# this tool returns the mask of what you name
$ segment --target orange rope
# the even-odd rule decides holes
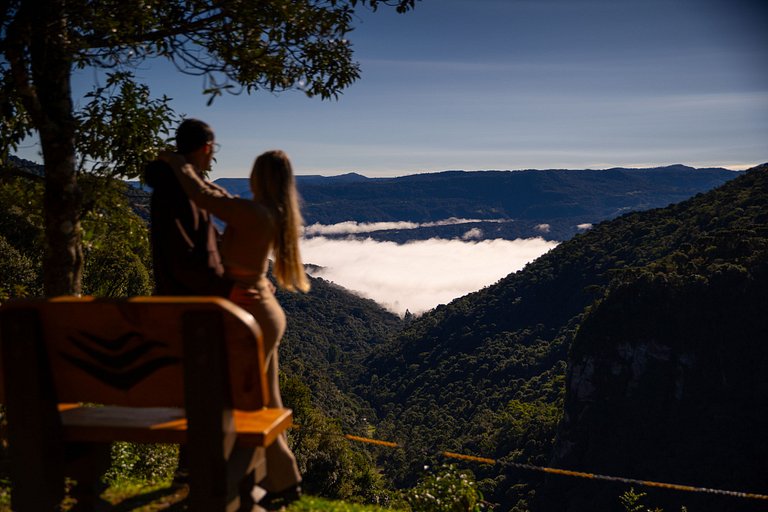
[[[363,437],[347,434],[343,436],[350,440],[361,442],[365,443],[378,445],[393,448],[399,448],[400,446],[399,444],[392,442]]]
[[[501,462],[494,459],[446,451],[439,452],[444,457],[486,464],[501,464],[505,466],[521,469],[565,476],[598,480],[617,482],[648,487],[664,488],[679,491],[704,493],[748,499],[768,501],[768,495],[693,486],[627,478],[583,472],[558,468],[554,468],[514,462]],[[403,448],[399,443],[345,434],[340,434],[328,432],[318,432],[323,434],[340,436],[352,441],[360,442],[392,448]],[[301,428],[294,424],[292,428]]]
[[[449,458],[452,458],[477,462],[488,464],[496,464],[496,460],[487,458],[455,453],[453,452],[443,451],[442,455]]]

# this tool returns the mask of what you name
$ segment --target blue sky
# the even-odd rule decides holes
[[[355,171],[368,176],[390,176],[454,169],[596,168],[681,164],[745,168],[768,160],[768,0],[422,0],[411,13],[399,15],[390,9],[360,13],[356,29],[350,36],[363,76],[336,101],[312,100],[297,92],[219,98],[207,108],[200,78],[181,76],[159,63],[145,64],[135,73],[148,81],[154,94],[169,94],[177,111],[210,122],[222,147],[213,177],[246,177],[255,155],[269,148],[281,148],[290,153],[297,173],[331,175]],[[94,83],[92,71],[75,77],[75,91],[84,92]]]

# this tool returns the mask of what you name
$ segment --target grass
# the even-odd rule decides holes
[[[112,485],[102,494],[102,498],[114,506],[115,512],[155,512],[173,507],[173,510],[186,510],[182,503],[188,495],[189,490],[186,485],[173,485],[169,483],[152,484],[139,482],[121,482],[120,484]]]
[[[152,484],[136,482],[123,482],[108,488],[101,497],[111,504],[113,512],[156,512],[164,510],[171,510],[175,512],[181,512],[187,509],[183,502],[189,493],[186,485]],[[370,505],[362,505],[310,496],[303,496],[300,500],[287,507],[286,512],[399,512],[393,509],[387,509]],[[0,485],[0,512],[11,512],[9,488],[5,485]],[[67,510],[70,506],[64,505],[61,510]]]
[[[117,512],[154,512],[167,509],[173,506],[173,511],[181,511],[187,509],[181,502],[188,496],[188,489],[185,485],[181,486],[169,486],[168,484],[154,485],[123,483],[111,487],[102,495],[105,500],[113,504]],[[364,505],[332,500],[311,496],[303,496],[300,500],[287,507],[286,512],[399,512],[393,509],[387,509],[370,505]]]
[[[287,512],[382,512],[386,511],[390,512],[394,512],[394,509],[386,509],[369,505],[354,504],[341,501],[333,501],[315,497],[307,496],[303,496],[299,501],[292,504],[287,508]]]

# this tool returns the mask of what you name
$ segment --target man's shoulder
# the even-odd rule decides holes
[[[170,186],[177,186],[178,182],[171,167],[163,161],[159,160],[154,160],[147,164],[144,171],[144,180],[146,184],[154,189]]]

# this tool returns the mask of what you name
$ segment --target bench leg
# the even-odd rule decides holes
[[[96,512],[108,509],[109,504],[100,497],[107,486],[100,481],[102,477],[110,467],[111,461],[111,445],[104,443],[71,443],[66,446],[67,475],[74,479],[77,483],[71,492],[71,497],[76,500],[76,504],[71,510],[75,512],[84,511],[92,511]]]
[[[3,363],[2,372],[7,392],[6,407],[8,422],[9,456],[11,463],[12,495],[12,509],[17,512],[43,512],[57,510],[64,493],[63,450],[60,419],[47,360],[37,312],[33,310],[18,310],[12,319],[9,315],[3,316],[0,328],[0,335],[2,339]]]
[[[189,512],[236,512],[245,510],[251,512],[256,501],[252,495],[256,481],[264,478],[264,449],[240,447],[236,445],[236,432],[229,388],[228,365],[225,350],[225,332],[221,315],[217,313],[185,313],[183,321],[185,409],[188,421],[187,438],[187,453],[189,465]]]
[[[239,506],[239,494],[236,486],[228,485],[228,459],[234,447],[236,435],[233,415],[229,401],[229,390],[223,321],[219,313],[184,313],[182,328],[184,354],[185,408],[188,421],[187,438],[187,455],[189,466],[189,512],[235,512]]]
[[[230,455],[227,464],[228,493],[231,509],[237,512],[252,512],[256,505],[267,492],[257,485],[266,472],[266,465],[264,448],[241,447],[237,446]],[[239,496],[239,506],[235,507],[235,495]]]

